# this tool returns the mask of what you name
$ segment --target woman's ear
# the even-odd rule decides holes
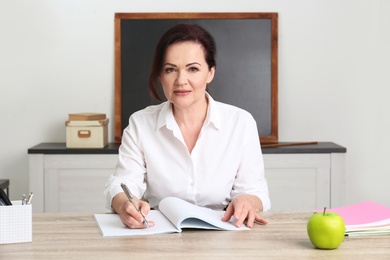
[[[215,73],[215,67],[216,66],[212,67],[209,71],[208,80],[207,78],[207,83],[209,83],[213,80]]]

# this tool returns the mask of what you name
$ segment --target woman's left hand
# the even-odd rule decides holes
[[[233,215],[235,219],[237,227],[241,227],[246,220],[246,226],[251,228],[255,222],[263,224],[267,224],[269,222],[258,214],[262,211],[262,202],[257,196],[253,195],[245,194],[241,194],[232,200],[228,206],[222,220],[226,222],[230,220]]]

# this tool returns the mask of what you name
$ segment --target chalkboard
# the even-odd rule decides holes
[[[128,124],[128,120],[131,114],[152,104],[157,104],[149,95],[147,84],[155,47],[160,36],[169,28],[178,23],[195,23],[201,25],[211,33],[215,39],[217,47],[216,65],[216,73],[213,81],[209,86],[209,92],[215,100],[234,105],[250,112],[256,120],[261,143],[273,143],[278,142],[278,114],[277,81],[278,60],[277,47],[277,13],[116,13],[115,18],[115,135],[115,141],[120,143],[123,130]]]

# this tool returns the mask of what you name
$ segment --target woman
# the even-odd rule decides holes
[[[148,107],[131,115],[128,126],[123,132],[122,143],[119,149],[119,161],[116,173],[108,180],[105,190],[108,206],[120,215],[121,221],[130,228],[145,228],[142,215],[147,215],[151,208],[158,208],[159,200],[171,196],[178,197],[197,205],[219,210],[227,209],[221,221],[229,221],[233,215],[239,228],[245,222],[248,227],[252,227],[254,222],[267,223],[258,213],[270,209],[268,189],[264,174],[264,166],[256,123],[248,112],[233,106],[214,101],[207,91],[207,85],[213,80],[216,67],[215,57],[216,49],[214,39],[208,32],[198,25],[178,24],[164,33],[157,45],[151,72],[149,78],[149,90],[153,98],[162,100],[160,87],[167,101],[159,105]],[[131,204],[121,188],[120,183],[125,183],[134,195],[141,213]],[[151,220],[148,225],[153,226],[155,222]]]

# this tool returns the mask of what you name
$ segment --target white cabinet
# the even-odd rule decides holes
[[[29,154],[30,190],[34,192],[34,197],[33,212],[103,212],[108,210],[105,207],[104,186],[110,175],[115,171],[118,155],[104,154],[91,155],[85,154],[79,154],[75,155],[63,154],[56,155],[48,154]]]
[[[106,200],[103,194],[104,186],[110,175],[114,172],[118,159],[117,146],[111,145],[106,154],[104,150],[68,150],[61,144],[44,143],[29,149],[29,166],[30,190],[34,192],[33,212],[106,212],[105,204]],[[292,210],[311,210],[326,207],[335,207],[343,205],[344,201],[345,157],[345,152],[305,153],[280,153],[292,150],[285,147],[283,150],[263,150],[264,154],[265,171],[268,182],[273,211]],[[268,153],[274,151],[278,153]]]
[[[310,210],[319,209],[325,207],[337,207],[343,205],[345,196],[344,192],[345,172],[344,168],[345,162],[345,153],[328,153],[326,154],[264,154],[265,172],[269,187],[270,197],[273,211]]]

